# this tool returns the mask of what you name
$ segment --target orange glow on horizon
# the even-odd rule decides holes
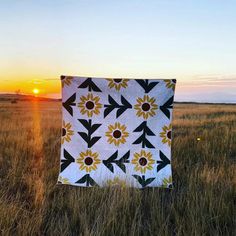
[[[60,98],[61,96],[61,86],[60,79],[54,78],[56,79],[48,79],[50,80],[44,79],[23,79],[25,80],[16,79],[0,80],[0,93],[10,93],[15,94],[19,89],[20,93],[20,94],[27,95],[31,95],[43,97],[54,98]]]

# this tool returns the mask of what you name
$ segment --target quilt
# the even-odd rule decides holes
[[[172,188],[171,150],[172,136],[172,114],[176,79],[139,79],[117,78],[94,78],[71,76],[61,76],[62,96],[62,118],[60,170],[58,181],[59,184],[66,184],[84,187],[100,186],[101,187],[118,185],[138,188],[153,187],[161,187]]]

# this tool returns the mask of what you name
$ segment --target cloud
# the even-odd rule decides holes
[[[236,86],[236,75],[225,76],[217,75],[198,75],[192,77],[187,80],[183,81],[179,80],[177,83],[177,89],[181,89],[180,90],[188,88],[190,89],[199,88],[207,88],[211,89],[215,88],[224,89],[228,89],[230,90],[234,88],[235,90]]]
[[[207,82],[215,83],[228,82],[236,83],[236,75],[196,75],[198,76],[193,76],[193,79],[195,79],[195,81],[204,82],[204,81]]]

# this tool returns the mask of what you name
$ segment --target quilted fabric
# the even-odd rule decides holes
[[[167,80],[157,79],[153,80],[143,79],[130,79],[92,78],[65,76],[61,76],[62,92],[62,118],[61,151],[61,165],[58,183],[87,187],[93,186],[124,185],[140,188],[149,187],[172,187],[171,156],[171,149],[172,115],[174,95],[176,80]]]

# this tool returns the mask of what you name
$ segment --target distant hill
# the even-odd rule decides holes
[[[229,103],[221,102],[223,103],[217,102],[202,102],[186,101],[175,101],[174,104],[194,104],[198,105],[196,104],[203,105],[236,105],[236,103]]]
[[[32,95],[28,95],[18,94],[20,95],[14,94],[0,94],[0,101],[30,101],[34,100],[41,101],[47,101],[51,102],[56,101],[61,101],[61,99],[57,99],[41,97],[36,97]]]
[[[50,102],[61,101],[61,99],[48,98],[42,97],[36,97],[32,95],[28,95],[18,94],[20,95],[14,94],[0,94],[0,101],[12,101],[10,102],[19,101],[30,101],[34,100],[41,101],[46,101]],[[182,101],[176,101],[173,103],[178,104],[197,104],[214,105],[236,105],[235,103],[227,103],[221,102],[223,103],[202,102],[198,102],[188,101],[190,102]]]

